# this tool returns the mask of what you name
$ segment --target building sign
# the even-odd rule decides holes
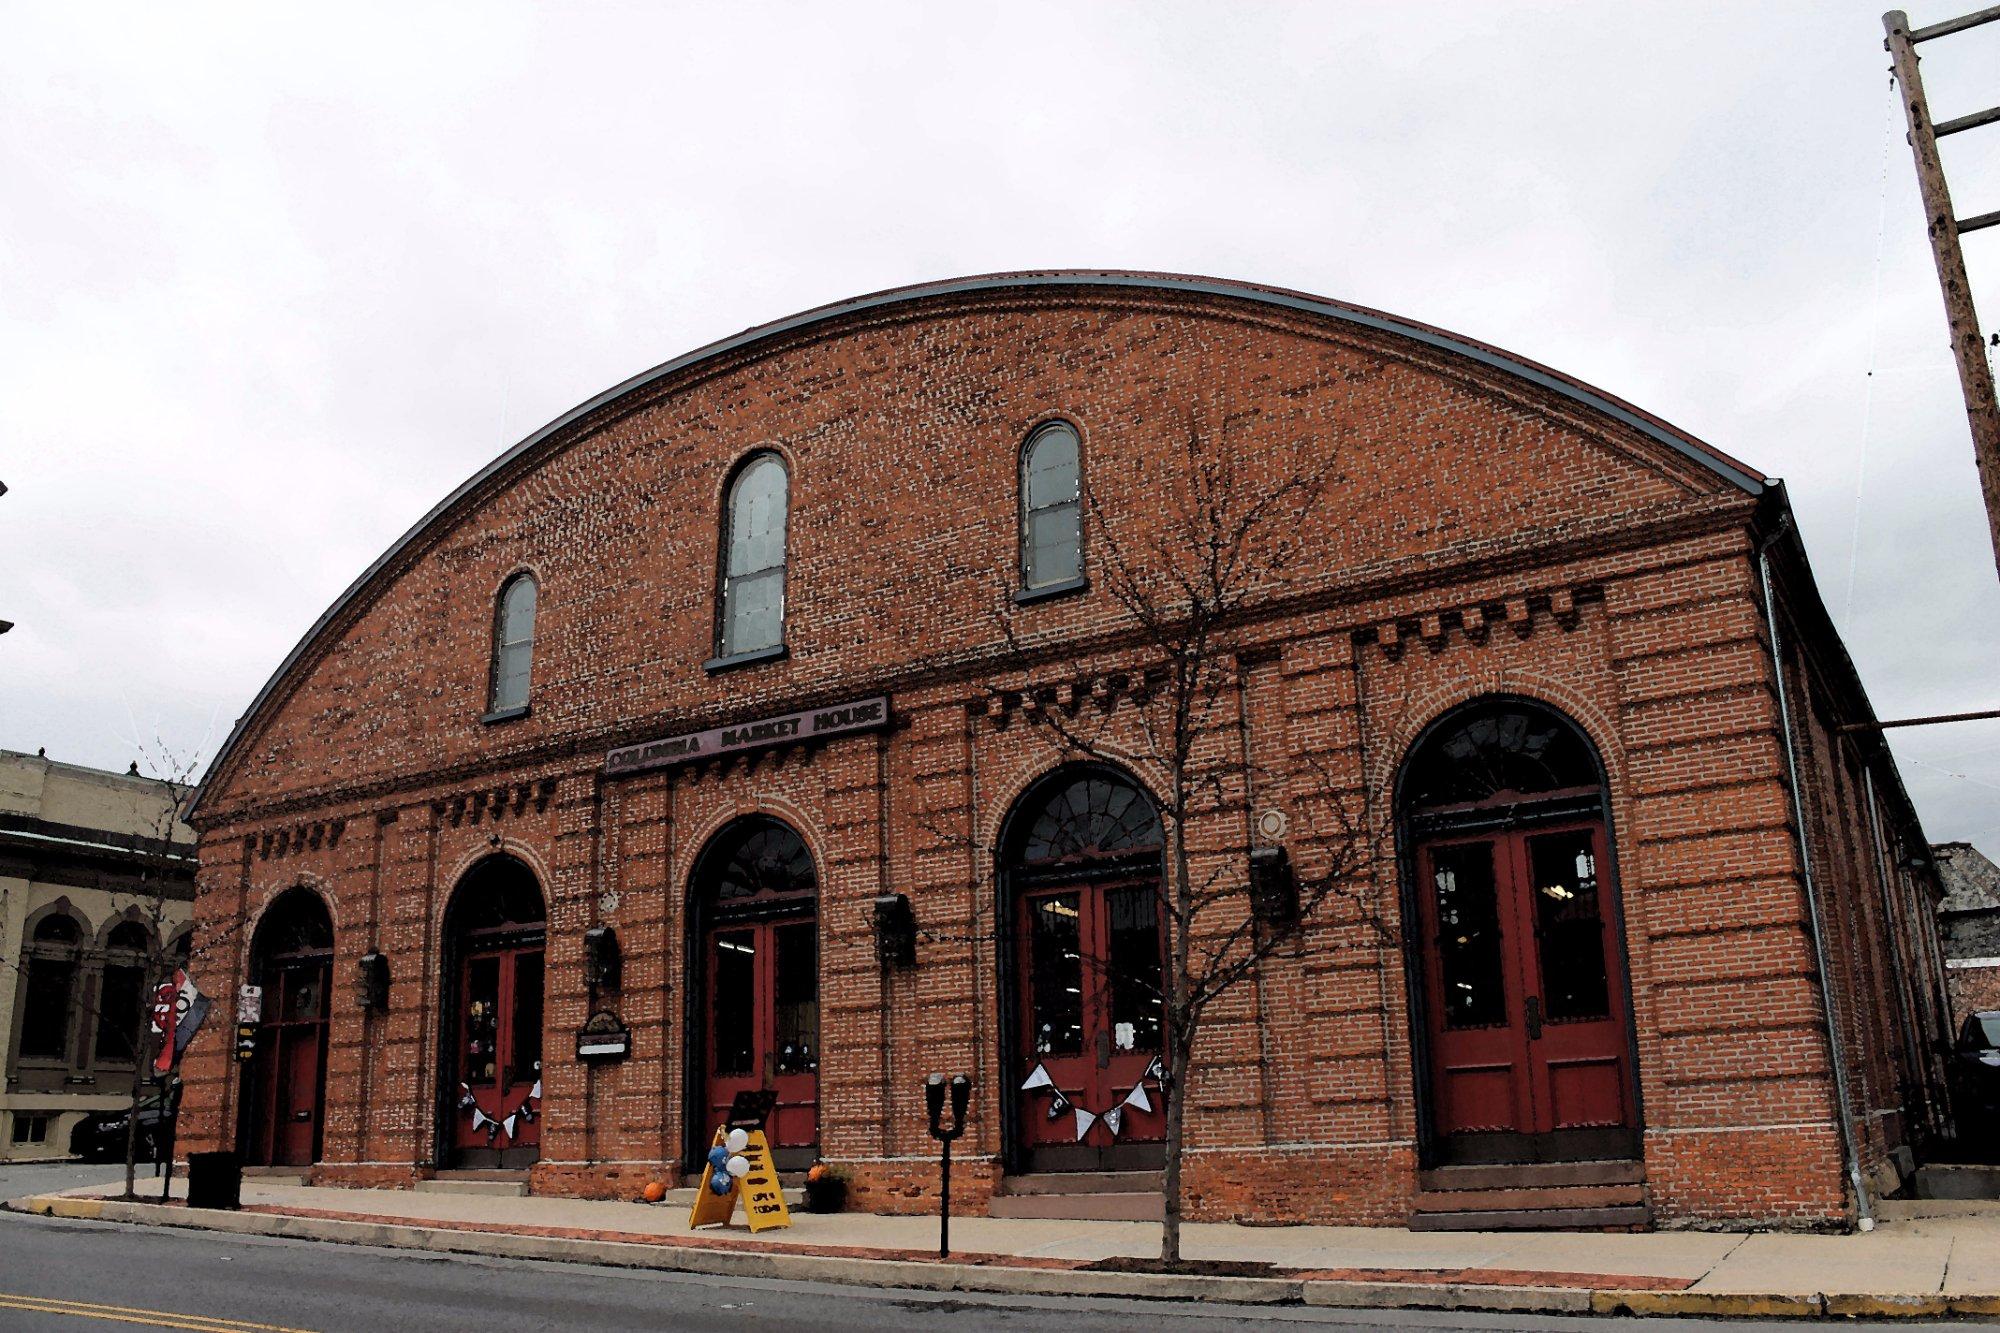
[[[608,774],[627,774],[691,762],[718,755],[884,728],[889,721],[889,698],[880,696],[856,702],[797,712],[774,718],[759,719],[675,736],[614,750],[606,756],[605,770]]]
[[[599,1011],[591,1016],[576,1034],[576,1053],[579,1059],[590,1060],[622,1059],[629,1055],[631,1047],[631,1033],[616,1014],[608,1011]]]

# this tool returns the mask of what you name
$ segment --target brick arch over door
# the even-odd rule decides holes
[[[1395,803],[1422,1148],[1425,1161],[1439,1165],[1633,1159],[1638,1156],[1641,1121],[1630,986],[1608,790],[1603,760],[1583,728],[1541,700],[1490,694],[1464,703],[1431,722],[1411,745],[1396,775]]]

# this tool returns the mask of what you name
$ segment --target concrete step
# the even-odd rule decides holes
[[[1163,1171],[1132,1171],[1128,1172],[1046,1172],[1003,1177],[997,1190],[1000,1194],[1021,1196],[1030,1195],[1116,1193],[1157,1193],[1163,1190]]]
[[[1517,1211],[1644,1206],[1646,1199],[1645,1185],[1617,1184],[1540,1188],[1427,1190],[1418,1193],[1414,1206],[1417,1213]]]
[[[529,1183],[524,1174],[517,1178],[497,1179],[466,1178],[441,1174],[434,1179],[417,1181],[413,1187],[416,1192],[470,1196],[509,1197],[526,1197],[529,1193]]]
[[[1419,1188],[1426,1191],[1587,1186],[1641,1183],[1644,1179],[1643,1163],[1635,1161],[1610,1160],[1581,1162],[1444,1166],[1419,1172]]]
[[[1158,1221],[1164,1219],[1164,1195],[1156,1192],[1100,1192],[1081,1193],[996,1194],[989,1200],[988,1213],[991,1217],[1063,1220]]]
[[[242,1178],[246,1181],[253,1181],[260,1185],[292,1185],[305,1186],[310,1178],[306,1170],[289,1167],[243,1167]]]
[[[691,1209],[699,1192],[699,1187],[685,1187],[667,1190],[661,1205]],[[803,1211],[805,1204],[805,1192],[803,1187],[786,1187],[782,1191],[788,1208],[794,1211]]]
[[[1619,1207],[1413,1213],[1408,1228],[1413,1231],[1629,1230],[1644,1228],[1651,1223],[1650,1209],[1643,1206]]]

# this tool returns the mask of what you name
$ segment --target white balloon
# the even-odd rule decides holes
[[[729,1130],[725,1140],[725,1146],[730,1154],[741,1154],[748,1145],[749,1137],[748,1132],[741,1128],[734,1128]]]
[[[735,1155],[728,1158],[725,1168],[729,1176],[740,1179],[748,1173],[750,1166],[748,1159],[740,1155]]]

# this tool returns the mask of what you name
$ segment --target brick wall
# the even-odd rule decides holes
[[[927,1070],[969,1071],[980,1089],[960,1155],[970,1207],[999,1181],[1006,1088],[993,847],[1011,801],[1063,754],[1022,702],[1135,671],[1130,618],[1104,590],[1015,606],[1016,450],[1032,426],[1058,412],[1080,428],[1092,503],[1086,565],[1159,541],[1189,426],[1227,444],[1253,487],[1269,488],[1332,448],[1335,488],[1303,566],[1240,621],[1237,682],[1202,751],[1226,795],[1189,835],[1205,865],[1240,863],[1248,811],[1281,810],[1300,865],[1325,864],[1356,836],[1372,851],[1361,893],[1333,905],[1219,1005],[1203,1034],[1189,1098],[1188,1192],[1194,1217],[1399,1223],[1409,1212],[1422,1129],[1391,790],[1417,732],[1451,706],[1493,692],[1539,698],[1577,720],[1607,766],[1648,1182],[1661,1217],[1817,1223],[1845,1214],[1828,1074],[1751,549],[1753,497],[1627,426],[1520,379],[1393,335],[1212,297],[1053,290],[912,300],[710,358],[587,413],[497,473],[391,560],[249,717],[204,795],[200,916],[218,936],[295,883],[326,895],[337,933],[322,1180],[401,1184],[435,1169],[440,926],[451,887],[480,856],[505,849],[535,869],[549,907],[541,1191],[622,1196],[679,1167],[686,1139],[688,869],[705,841],[735,816],[768,812],[801,832],[820,872],[821,1152],[853,1173],[856,1203],[887,1211],[928,1207],[932,1154],[918,1085]],[[752,446],[783,450],[793,481],[785,659],[710,675],[717,508],[730,467]],[[698,766],[612,779],[601,766],[611,746],[880,693],[893,696],[893,729]],[[540,579],[531,715],[483,724],[493,595],[521,567]],[[1847,795],[1829,798],[1845,996],[1884,984]],[[633,1029],[630,1059],[586,1067],[564,1053],[593,1002],[582,972],[582,931],[613,924],[625,947],[622,991],[597,997]],[[234,1142],[238,1076],[219,1040],[190,1049],[185,1148]],[[876,962],[866,905],[880,891],[909,894],[922,929],[916,968],[885,973]],[[1874,1027],[1857,1038],[1857,1106],[1894,1109],[1893,1048]],[[388,1012],[364,1016],[350,986],[354,957],[373,948],[392,959]],[[1110,687],[1101,701],[1109,737],[1140,738],[1141,706]],[[216,990],[230,994],[244,970],[247,930]],[[1900,1131],[1881,1117],[1868,1130],[1878,1156]]]

